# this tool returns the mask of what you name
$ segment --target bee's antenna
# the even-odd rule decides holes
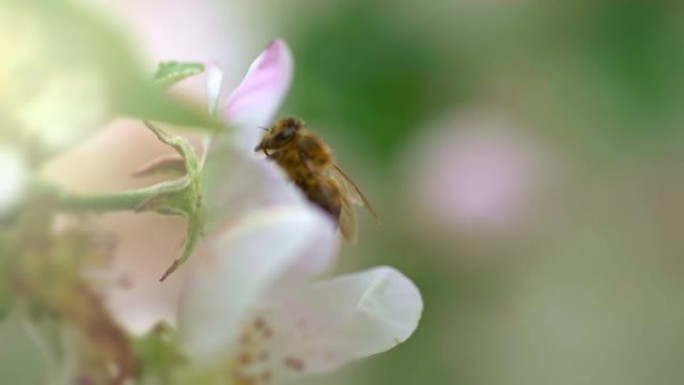
[[[269,129],[268,127],[260,126],[258,127],[264,131],[268,131]]]

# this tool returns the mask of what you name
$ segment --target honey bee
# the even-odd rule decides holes
[[[277,120],[266,132],[254,150],[256,152],[262,151],[268,158],[274,161],[285,171],[287,175],[304,193],[310,201],[317,205],[330,215],[337,222],[344,237],[351,242],[355,242],[357,234],[357,224],[356,215],[352,204],[366,207],[377,221],[378,215],[369,201],[353,181],[334,161],[331,150],[318,135],[304,128],[304,124],[302,120],[292,117]]]

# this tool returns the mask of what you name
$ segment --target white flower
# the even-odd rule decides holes
[[[235,226],[213,238],[204,254],[194,262],[183,291],[180,310],[179,327],[186,350],[193,358],[205,365],[229,363],[230,375],[247,380],[268,379],[272,381],[298,374],[331,370],[351,360],[385,351],[406,340],[417,327],[422,308],[422,301],[417,288],[399,272],[389,267],[381,267],[328,280],[316,281],[315,277],[333,261],[333,239],[324,214],[295,207],[276,207],[251,214]]]
[[[236,128],[204,142],[208,144],[203,156],[204,204],[207,210],[207,234],[188,263],[168,279],[181,285],[177,323],[183,349],[198,367],[208,366],[226,368],[226,375],[247,381],[273,381],[292,375],[333,369],[351,360],[388,350],[409,337],[417,326],[422,310],[422,300],[418,290],[408,278],[392,268],[382,267],[327,280],[317,279],[334,264],[338,243],[334,222],[318,208],[306,200],[275,165],[254,154],[253,149],[261,131],[258,127],[270,124],[289,88],[292,75],[292,56],[284,41],[274,40],[252,65],[246,77],[218,112]],[[219,68],[211,67],[207,74],[207,90],[210,112],[218,105],[222,77]],[[128,309],[120,309],[121,321],[141,321]],[[150,303],[145,319],[150,320],[149,308],[159,311],[159,319],[169,311]],[[139,331],[142,325],[126,323]]]
[[[208,205],[217,204],[211,212],[238,218],[209,237],[202,251],[192,260],[180,302],[179,328],[186,351],[199,362],[206,365],[230,363],[231,375],[244,380],[270,382],[295,374],[331,370],[350,360],[385,351],[406,340],[416,328],[422,311],[422,300],[418,290],[410,280],[392,268],[383,267],[322,281],[315,279],[333,264],[337,246],[334,224],[327,215],[304,199],[273,164],[250,154],[261,133],[259,127],[270,124],[291,83],[293,60],[289,49],[283,41],[275,40],[253,64],[244,80],[230,96],[221,112],[237,129],[237,143],[222,146],[220,138],[212,143],[206,158],[205,178],[218,183],[219,188],[207,185]],[[209,104],[218,99],[221,75],[212,68],[208,77]]]

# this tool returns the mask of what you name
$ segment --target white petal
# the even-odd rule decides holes
[[[15,151],[7,147],[0,147],[0,216],[13,205],[16,204],[24,189],[28,175],[28,171],[26,166],[19,154]]]
[[[210,117],[213,117],[217,110],[220,99],[222,89],[223,77],[223,72],[217,64],[212,63],[207,66],[206,73],[206,94],[208,113]],[[212,143],[215,139],[216,134],[212,133],[202,135],[202,144],[203,148],[202,155],[200,162],[200,166],[203,167],[210,149],[213,145]]]
[[[378,267],[359,273],[340,277],[314,286],[311,291],[311,300],[317,301],[328,311],[344,321],[343,333],[340,337],[355,359],[389,350],[407,339],[416,329],[422,313],[423,303],[419,290],[411,280],[392,267]]]
[[[228,132],[222,132],[214,137],[203,167],[204,203],[207,214],[205,231],[210,232],[227,221],[254,210],[276,205],[291,204],[307,204],[303,195],[286,177],[276,165],[259,156],[247,153],[235,147]]]
[[[249,150],[254,148],[261,134],[259,127],[269,125],[272,121],[284,98],[289,89],[293,74],[293,59],[290,49],[283,40],[275,39],[251,65],[247,74],[241,83],[229,97],[224,112],[224,119],[234,125],[237,129],[239,134],[237,140],[240,147]]]
[[[316,266],[327,265],[333,254],[329,249],[332,242],[334,230],[332,223],[325,214],[309,206],[295,205],[261,210],[248,215],[223,232],[207,241],[205,253],[194,256],[190,263],[187,282],[181,297],[179,313],[179,329],[187,352],[201,362],[213,363],[229,354],[242,324],[250,309],[270,287],[275,282],[281,279],[305,260]],[[314,242],[320,244],[319,250],[313,247]]]
[[[417,327],[423,308],[422,299],[417,288],[409,279],[393,268],[380,267],[359,273],[339,277],[332,280],[311,285],[304,291],[287,299],[280,298],[279,302],[268,302],[256,313],[254,325],[261,324],[268,332],[268,338],[263,338],[250,345],[241,345],[240,355],[249,355],[268,358],[262,361],[256,360],[250,365],[239,368],[243,373],[263,375],[266,371],[271,376],[283,377],[304,372],[320,372],[334,369],[352,360],[389,350],[407,339]],[[259,328],[253,327],[251,336],[259,336]]]
[[[212,63],[207,66],[206,73],[206,81],[207,103],[209,116],[213,116],[217,109],[222,88],[223,77],[223,73],[218,64]]]

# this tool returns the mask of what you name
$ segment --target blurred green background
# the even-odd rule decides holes
[[[404,346],[347,370],[350,377],[334,383],[377,384],[679,384],[684,376],[684,125],[684,3],[675,1],[407,1],[357,1],[319,3],[312,1],[289,2],[270,14],[278,25],[268,30],[284,35],[292,45],[297,61],[297,78],[285,111],[303,116],[330,141],[341,160],[378,205],[384,224],[363,223],[360,245],[344,250],[344,264],[354,268],[382,263],[394,265],[418,282],[426,303],[423,320],[416,334]]]
[[[375,225],[369,215],[363,214],[359,244],[344,247],[340,270],[355,270],[380,264],[393,265],[415,281],[424,296],[425,310],[419,330],[399,348],[348,367],[340,374],[311,379],[310,383],[394,385],[433,384],[485,385],[584,384],[681,384],[684,376],[684,5],[682,1],[400,0],[376,0],[260,2],[155,0],[110,2],[94,0],[85,2],[112,20],[153,68],[157,60],[219,60],[226,70],[228,83],[235,86],[251,61],[273,36],[284,37],[293,49],[296,63],[295,83],[281,114],[300,116],[332,146],[339,162],[365,191],[380,213],[382,225]],[[82,178],[74,171],[67,179]]]

